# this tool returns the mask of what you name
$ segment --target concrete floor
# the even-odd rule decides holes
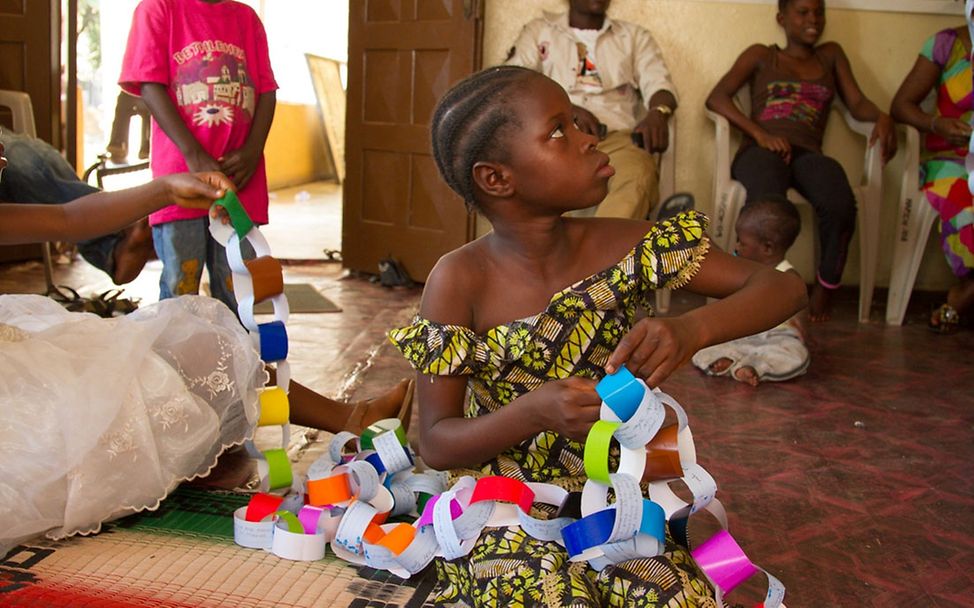
[[[840,292],[834,321],[815,327],[816,342],[808,375],[791,382],[750,387],[725,379],[708,378],[689,366],[677,371],[663,387],[688,409],[700,461],[721,485],[718,494],[729,511],[733,533],[753,561],[779,577],[788,588],[789,606],[974,606],[974,400],[971,396],[973,331],[943,337],[926,331],[924,320],[931,297],[916,296],[904,327],[887,327],[881,322],[886,293],[878,291],[870,324],[857,324],[855,295],[852,290]],[[388,329],[408,322],[418,304],[420,289],[390,291],[361,277],[346,276],[337,263],[304,263],[285,265],[286,282],[309,282],[344,309],[341,313],[293,315],[289,325],[293,377],[319,391],[337,398],[363,398],[382,391],[412,372],[383,336]],[[0,266],[0,293],[44,292],[43,272],[38,261]],[[88,293],[113,287],[108,279],[82,262],[56,268],[56,280]],[[152,263],[125,291],[146,303],[154,302],[159,263]],[[750,606],[761,599],[761,577],[754,577],[728,599]],[[674,296],[675,314],[701,304],[700,298],[677,292]],[[691,537],[705,537],[712,524],[703,515],[691,525]],[[284,251],[284,242],[272,237],[271,249]],[[306,200],[289,208],[307,211]],[[307,247],[327,248],[316,239]]]

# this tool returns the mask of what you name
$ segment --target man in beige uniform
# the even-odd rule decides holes
[[[575,108],[575,117],[580,129],[600,137],[599,149],[609,155],[617,174],[610,180],[608,195],[593,213],[598,216],[643,219],[658,200],[658,167],[651,153],[663,152],[669,146],[667,124],[677,105],[672,83],[658,47],[648,31],[632,23],[610,19],[606,13],[611,0],[569,0],[570,11],[560,14],[546,13],[526,24],[509,53],[506,63],[536,70],[555,80],[567,91]],[[633,136],[642,139],[643,148],[633,144]]]

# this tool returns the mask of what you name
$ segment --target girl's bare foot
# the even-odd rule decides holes
[[[733,363],[731,359],[724,357],[713,362],[708,368],[709,373],[713,375],[720,375],[724,373]]]
[[[750,385],[751,386],[756,387],[760,381],[759,377],[755,369],[749,366],[742,366],[735,371],[734,376],[736,380]]]
[[[967,277],[963,279],[957,284],[951,287],[947,296],[947,303],[951,306],[962,316],[968,314],[974,306],[974,278]]]
[[[359,434],[368,426],[379,420],[389,418],[400,418],[404,430],[408,430],[411,416],[414,388],[414,379],[403,379],[395,387],[383,394],[374,398],[351,403],[335,401],[295,381],[291,381],[288,395],[290,406],[290,421],[295,424],[319,429],[334,433],[348,431]],[[273,369],[267,369],[270,376],[268,386],[273,386],[277,380]]]
[[[813,322],[823,322],[831,319],[831,301],[834,290],[828,289],[816,282],[812,288],[809,297],[809,319]]]
[[[414,389],[414,379],[402,379],[398,385],[388,392],[381,396],[363,401],[348,404],[351,408],[348,418],[344,425],[344,430],[359,434],[370,425],[380,420],[388,418],[399,418],[402,423],[404,430],[408,430],[412,409],[412,401]]]
[[[122,238],[116,243],[113,252],[114,267],[112,277],[113,282],[117,285],[122,285],[130,282],[137,278],[147,261],[153,258],[155,254],[151,229],[146,218],[133,224],[124,230]]]

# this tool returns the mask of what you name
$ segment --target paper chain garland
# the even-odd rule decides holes
[[[289,306],[284,292],[283,271],[280,262],[271,256],[268,243],[246,212],[233,191],[227,191],[226,195],[214,204],[225,209],[230,219],[230,226],[211,216],[209,230],[214,239],[226,248],[228,263],[232,273],[233,288],[238,307],[238,316],[250,334],[264,362],[275,366],[276,374],[276,386],[265,387],[260,393],[260,415],[256,426],[282,426],[282,448],[259,451],[251,439],[245,442],[246,451],[256,459],[262,492],[291,488],[300,489],[300,485],[295,484],[286,450],[290,438],[288,393],[290,378],[290,367],[287,361],[288,339],[285,325],[289,315]],[[254,305],[266,300],[273,302],[274,321],[258,324],[254,317]],[[254,259],[243,261],[241,242],[245,239],[251,243],[256,255]]]
[[[596,389],[603,401],[599,421],[594,424],[585,442],[584,463],[587,479],[580,498],[580,518],[565,516],[543,521],[529,515],[533,504],[543,503],[564,509],[570,494],[552,484],[523,482],[507,477],[461,478],[447,490],[442,472],[413,472],[415,460],[399,419],[379,420],[359,437],[344,431],[333,438],[328,454],[310,465],[305,479],[293,477],[285,450],[289,434],[287,390],[289,378],[285,324],[288,314],[280,263],[269,256],[268,244],[232,194],[217,203],[227,208],[233,228],[211,220],[210,231],[219,242],[226,244],[241,320],[259,344],[262,358],[277,365],[277,386],[262,390],[259,426],[282,425],[282,449],[260,452],[248,441],[248,449],[258,460],[262,491],[234,513],[235,542],[244,547],[268,550],[285,559],[307,561],[323,559],[328,544],[337,556],[347,561],[389,571],[404,579],[424,569],[436,556],[454,560],[469,553],[485,527],[521,526],[532,538],[562,544],[573,561],[587,561],[597,569],[633,558],[657,556],[664,551],[666,527],[676,542],[688,547],[688,517],[706,509],[723,528],[690,553],[713,585],[720,606],[722,597],[758,571],[729,533],[725,509],[715,497],[717,483],[698,463],[685,411],[675,399],[657,389],[651,390],[624,368],[599,382]],[[784,585],[763,569],[769,583],[764,608],[783,607]],[[253,318],[253,305],[267,298],[274,302],[275,321],[258,325]],[[242,261],[239,242],[246,237],[258,254],[256,260]],[[694,496],[687,504],[669,486],[681,480]],[[609,455],[613,440],[620,445],[619,469],[609,471]],[[678,424],[664,426],[666,406],[674,411]],[[390,517],[413,519],[412,523],[388,523]],[[639,483],[648,483],[649,499],[643,498]],[[615,502],[608,504],[609,488],[614,491]]]

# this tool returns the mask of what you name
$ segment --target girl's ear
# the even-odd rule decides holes
[[[488,161],[479,161],[472,167],[474,184],[487,195],[496,198],[505,198],[511,196],[514,191],[511,173],[505,165]]]
[[[783,27],[784,16],[783,15],[780,11],[776,13],[776,21],[778,25]]]

